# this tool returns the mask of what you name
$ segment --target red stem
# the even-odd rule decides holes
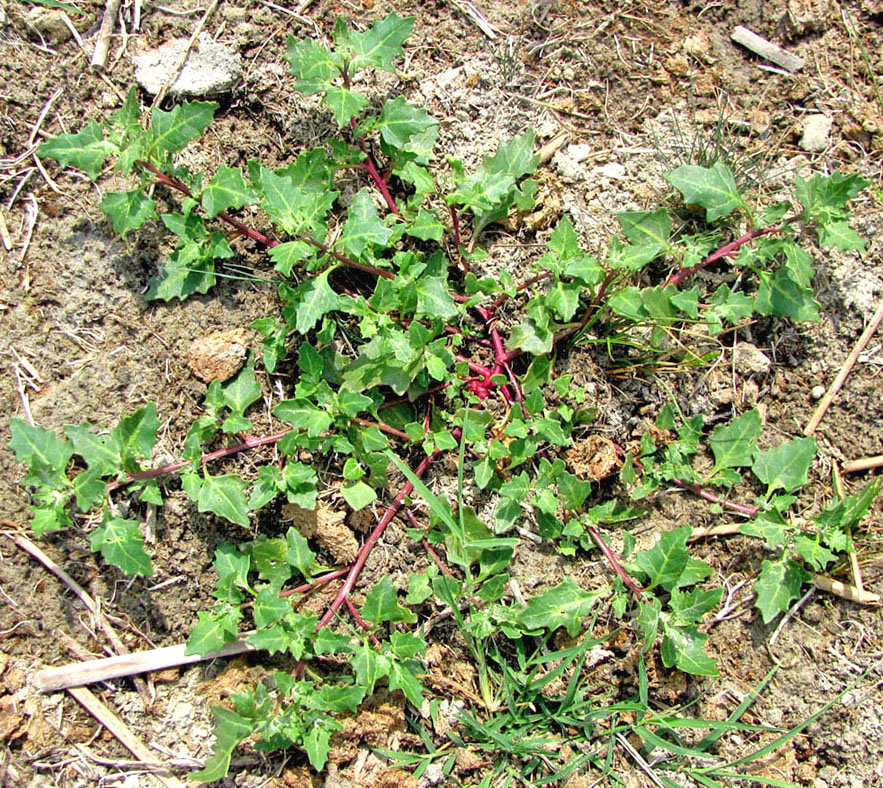
[[[698,485],[686,482],[678,478],[671,479],[672,483],[691,492],[701,498],[709,502],[721,505],[721,506],[751,518],[756,517],[760,511],[759,507],[751,505],[744,505],[722,498]]]
[[[463,257],[460,250],[461,244],[461,236],[459,215],[454,205],[450,205],[449,208],[452,221],[454,240],[457,257],[461,266],[466,273],[470,272],[470,265]]]
[[[300,238],[342,264],[346,266],[389,279],[395,279],[395,275],[389,271],[362,263],[332,250],[327,246],[307,235]],[[220,211],[216,217],[232,226],[239,232],[255,241],[264,245],[269,249],[278,246],[281,242],[249,227],[242,222],[225,211]],[[167,175],[148,162],[141,161],[140,165],[156,176],[157,182],[176,190],[188,197],[193,197],[191,190],[181,181]]]
[[[543,271],[517,286],[516,290],[516,294],[525,290],[531,286],[552,276],[551,271]],[[493,314],[503,303],[511,297],[508,293],[503,293],[490,305],[489,310]]]
[[[292,589],[285,590],[279,594],[280,598],[285,598],[297,594],[303,594],[315,589],[321,585],[331,581],[348,573],[351,569],[351,565],[347,566],[321,576]]]
[[[741,247],[755,238],[781,231],[784,226],[797,218],[793,217],[777,225],[757,229],[753,229],[710,254],[699,263],[689,268],[680,269],[665,282],[664,287],[676,286],[686,279],[713,262],[729,256]]]
[[[202,455],[200,462],[203,464],[235,454],[242,451],[278,442],[283,437],[293,431],[289,429],[276,433],[256,438],[248,438],[238,444],[211,452]],[[167,473],[178,471],[190,465],[190,460],[174,462],[164,467],[129,474],[129,479],[108,483],[107,492],[109,493],[134,481],[139,480],[152,479]]]
[[[360,550],[355,562],[352,566],[341,589],[325,613],[320,619],[315,628],[316,633],[331,621],[336,613],[349,597],[370,554],[376,544],[389,524],[397,514],[407,496],[411,494],[414,488],[411,482],[407,481],[388,507]],[[442,450],[437,450],[424,459],[414,470],[414,475],[419,478],[423,476],[432,463],[442,455]]]
[[[604,541],[598,531],[593,527],[587,525],[587,530],[607,560],[613,570],[622,580],[624,584],[639,596],[643,593],[643,589],[628,574],[619,562],[618,558]]]
[[[375,422],[355,417],[350,419],[351,422],[368,427],[376,427],[383,432],[406,441],[410,442],[410,437],[407,433],[380,422]]]

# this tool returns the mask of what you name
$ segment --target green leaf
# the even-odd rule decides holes
[[[159,427],[156,407],[153,403],[149,403],[130,415],[121,419],[117,427],[111,431],[111,435],[118,445],[121,458],[127,470],[135,471],[139,469],[136,460],[140,458],[146,459],[150,458],[157,439],[156,434]]]
[[[358,481],[351,485],[346,485],[341,488],[341,493],[349,506],[355,511],[362,509],[372,503],[377,498],[375,490],[367,484],[361,481]]]
[[[237,209],[258,202],[258,194],[245,182],[242,172],[239,168],[230,168],[222,165],[201,194],[201,203],[210,218],[214,218],[219,213],[233,208]]]
[[[143,538],[139,530],[137,522],[114,517],[106,516],[104,521],[90,536],[90,545],[93,551],[100,551],[105,560],[128,574],[148,576],[153,574],[151,560],[143,548]]]
[[[635,624],[641,636],[643,643],[643,650],[646,651],[652,647],[656,641],[659,627],[662,603],[656,596],[650,596],[648,600],[641,602],[638,613],[635,619]]]
[[[817,229],[820,244],[822,247],[835,248],[842,250],[849,250],[854,249],[861,252],[865,252],[865,239],[849,226],[846,221],[834,221],[819,225]]]
[[[400,17],[392,12],[382,20],[376,20],[371,28],[363,32],[350,33],[349,38],[354,54],[351,63],[351,69],[372,67],[395,73],[393,60],[402,55],[402,45],[412,32],[415,17]]]
[[[732,173],[726,165],[719,161],[709,168],[685,163],[663,177],[682,193],[685,203],[689,205],[698,205],[706,209],[706,218],[709,223],[726,216],[734,210],[745,205]]]
[[[761,314],[790,318],[795,321],[804,322],[816,322],[820,319],[819,304],[814,300],[812,290],[796,283],[791,277],[787,269],[783,266],[773,274],[762,270],[758,274],[760,285],[754,303],[755,310]]]
[[[413,661],[404,662],[392,661],[390,667],[389,686],[392,691],[401,690],[405,696],[416,708],[420,709],[423,702],[423,689],[417,678],[417,670],[420,664]]]
[[[652,549],[635,554],[635,561],[638,566],[649,578],[650,584],[646,590],[651,590],[659,585],[668,592],[676,586],[687,564],[690,557],[686,544],[692,530],[689,525],[663,533],[659,541]]]
[[[753,586],[757,596],[755,606],[760,610],[764,623],[769,624],[778,614],[787,610],[791,602],[799,597],[803,584],[812,577],[797,563],[784,554],[781,559],[775,562],[764,560],[758,579]]]
[[[289,63],[292,75],[296,78],[295,88],[307,95],[311,95],[326,90],[332,81],[341,76],[343,69],[343,62],[338,56],[311,40],[298,41],[289,36],[286,59]]]
[[[708,635],[700,634],[695,627],[683,627],[673,626],[664,621],[663,626],[664,636],[660,651],[664,667],[675,667],[689,674],[703,676],[718,676],[717,663],[702,650],[708,639]]]
[[[761,512],[756,519],[750,522],[742,524],[739,529],[739,533],[764,539],[769,546],[773,548],[783,546],[785,542],[786,536],[791,529],[780,512],[772,510],[768,512]]]
[[[151,140],[147,152],[148,156],[155,151],[173,153],[182,149],[193,139],[202,134],[213,118],[214,112],[218,106],[215,102],[190,101],[176,106],[170,111],[165,111],[157,107],[153,108],[151,116]]]
[[[640,246],[651,245],[658,249],[657,255],[668,248],[672,227],[672,221],[665,209],[661,208],[654,211],[634,211],[617,213],[616,216],[626,236],[631,243]]]
[[[733,420],[730,424],[718,426],[712,433],[709,440],[715,459],[715,466],[711,475],[724,468],[751,466],[756,448],[756,441],[762,430],[761,418],[759,410],[754,409]]]
[[[211,782],[222,779],[228,773],[233,750],[237,745],[251,734],[254,728],[254,723],[250,720],[220,706],[212,706],[211,710],[215,724],[214,731],[216,739],[212,755],[201,770],[191,773],[192,778],[201,782]]]
[[[343,127],[350,123],[351,119],[360,115],[364,108],[369,105],[369,100],[363,95],[347,88],[339,86],[327,86],[323,101],[331,111],[339,127]]]
[[[367,188],[363,188],[354,197],[348,212],[348,218],[344,226],[340,241],[348,252],[358,259],[370,245],[384,246],[393,232],[380,219]]]
[[[423,240],[433,240],[439,242],[442,240],[444,229],[435,212],[420,208],[418,212],[417,216],[405,231],[407,235]]]
[[[147,197],[140,188],[129,192],[115,192],[109,193],[102,199],[99,208],[111,218],[114,232],[124,237],[129,231],[139,229],[145,221],[155,216],[155,201]]]
[[[794,549],[813,570],[820,571],[824,569],[827,565],[836,560],[837,556],[821,544],[820,540],[820,536],[812,537],[803,534],[799,534],[794,537]]]
[[[311,257],[315,250],[311,245],[303,241],[296,240],[279,244],[268,251],[268,255],[275,264],[275,270],[285,276],[289,276],[293,268],[307,258]]]
[[[680,624],[690,624],[699,623],[704,615],[712,611],[720,602],[724,590],[720,588],[710,590],[696,589],[686,592],[676,588],[672,592],[669,606]]]
[[[565,322],[571,320],[579,305],[579,296],[583,288],[580,284],[563,282],[559,280],[554,283],[545,297],[546,304],[556,315],[559,319]]]
[[[338,295],[331,287],[328,281],[329,272],[333,269],[327,269],[303,283],[296,290],[296,299],[286,310],[286,318],[291,309],[294,313],[294,325],[299,334],[305,334],[314,328],[316,324],[325,314],[336,309],[340,306],[340,299]]]
[[[390,670],[390,661],[386,656],[378,654],[370,643],[364,643],[357,647],[350,659],[350,663],[355,673],[358,685],[370,696],[373,692],[376,681],[388,675]]]
[[[413,137],[424,133],[437,125],[437,121],[428,114],[423,108],[415,106],[407,102],[402,95],[386,102],[375,124],[385,142],[397,149],[404,149]]]
[[[767,495],[780,488],[790,493],[808,483],[808,471],[815,457],[817,446],[815,438],[807,437],[785,442],[773,449],[756,453],[752,470],[759,480],[767,485]]]
[[[227,643],[235,641],[237,634],[237,620],[231,613],[231,605],[221,605],[211,613],[203,611],[198,611],[198,623],[190,630],[185,650],[186,655],[198,654],[204,656],[218,651]]]
[[[249,365],[245,367],[230,381],[223,388],[223,395],[225,403],[234,414],[241,416],[250,405],[260,399],[262,395],[262,389],[255,376],[253,366]]]
[[[64,471],[75,449],[68,441],[60,440],[53,432],[32,425],[14,416],[9,423],[12,438],[8,446],[14,451],[19,462],[27,463],[32,469],[42,469],[54,471]]]
[[[286,534],[286,540],[288,545],[288,549],[285,555],[285,560],[300,571],[303,575],[307,576],[315,560],[317,554],[310,549],[307,541],[302,534],[293,527],[290,527]]]
[[[213,565],[218,575],[216,586],[215,597],[221,601],[237,604],[242,600],[242,590],[251,590],[247,580],[251,562],[250,556],[246,553],[239,550],[233,545],[225,542],[216,549]]]
[[[303,430],[311,437],[318,437],[321,433],[329,428],[333,420],[330,414],[318,407],[308,400],[300,399],[285,400],[277,404],[273,409],[273,415],[296,430]]]
[[[98,176],[106,158],[115,152],[115,146],[105,138],[103,129],[96,120],[92,119],[80,132],[73,134],[63,134],[53,138],[42,144],[37,151],[39,156],[55,159],[62,167],[72,166],[82,170],[94,181]]]
[[[415,315],[418,317],[425,316],[431,319],[438,318],[446,320],[453,318],[458,314],[458,309],[448,290],[446,278],[441,276],[423,276],[416,282],[417,304]]]
[[[248,507],[244,492],[247,483],[239,477],[234,475],[213,476],[206,474],[199,491],[197,502],[199,512],[211,512],[245,527],[249,526]]]
[[[118,443],[110,433],[103,434],[95,432],[96,428],[89,424],[65,426],[65,434],[70,441],[76,454],[82,457],[89,467],[100,475],[113,475],[123,466]]]
[[[266,627],[282,619],[292,611],[291,602],[279,596],[279,590],[272,585],[268,585],[261,589],[255,598],[253,607],[255,624],[259,629]]]
[[[566,577],[561,583],[529,601],[526,607],[517,614],[518,625],[529,631],[544,629],[552,631],[564,626],[571,638],[578,634],[583,620],[589,613],[602,593],[598,592],[591,593],[583,590],[572,578]]]
[[[263,167],[259,171],[260,186],[263,195],[262,206],[273,222],[290,235],[298,235],[310,229],[321,240],[326,234],[325,218],[340,193],[327,188],[325,184],[312,181],[301,183],[294,173],[275,173]]]
[[[399,604],[396,590],[388,576],[384,576],[371,590],[367,595],[362,610],[362,615],[367,621],[377,624],[388,621],[393,622],[414,623],[417,619],[416,615],[409,609]]]

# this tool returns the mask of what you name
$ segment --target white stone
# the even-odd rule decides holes
[[[823,385],[815,385],[811,390],[811,395],[814,400],[817,400],[824,396],[826,390]]]
[[[230,91],[242,78],[241,58],[237,52],[227,46],[213,42],[208,34],[202,34],[188,55],[183,67],[169,89],[169,94],[186,97],[201,97],[221,94]],[[177,39],[134,58],[136,82],[148,93],[155,96],[165,83],[185,52],[188,43],[188,39]]]
[[[802,149],[811,152],[820,152],[825,150],[829,144],[831,131],[833,123],[832,118],[823,114],[816,114],[808,117],[804,122],[802,136],[799,144]]]

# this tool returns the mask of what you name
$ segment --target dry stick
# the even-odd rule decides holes
[[[844,463],[842,469],[844,473],[853,473],[883,467],[883,455],[876,455],[867,457],[859,458]]]
[[[158,759],[104,703],[88,689],[84,687],[68,688],[68,692],[140,761],[148,763],[155,763]],[[184,783],[172,774],[166,775],[156,773],[150,774],[167,788],[186,788],[191,783]]]
[[[129,651],[116,632],[111,626],[95,601],[65,570],[56,563],[29,539],[20,535],[7,534],[19,548],[28,553],[63,582],[77,597],[93,616],[112,645],[119,655],[127,655]],[[146,683],[141,679],[135,679],[136,687],[144,699],[145,704],[148,708],[153,704]]]
[[[804,435],[809,436],[814,432],[834,398],[842,386],[862,351],[868,343],[883,319],[883,300],[882,298],[871,320],[847,358],[836,378],[820,401],[811,419],[804,430]]]
[[[258,650],[243,640],[239,640],[226,644],[217,651],[204,655],[186,654],[186,643],[106,658],[92,660],[40,670],[31,680],[38,691],[45,693],[149,672],[158,671],[223,657],[227,657]]]
[[[695,541],[699,539],[710,537],[736,534],[740,533],[741,523],[729,523],[711,527],[694,527],[691,531],[688,541]]]
[[[151,107],[157,107],[165,96],[169,88],[174,82],[187,60],[194,44],[197,38],[202,31],[207,21],[217,7],[219,0],[213,0],[196,26],[182,54],[158,92],[154,98]]]
[[[738,25],[730,36],[732,40],[748,49],[755,54],[791,72],[798,71],[805,65],[804,59],[788,52],[777,45],[758,35],[744,26]]]
[[[121,3],[121,0],[108,0],[104,12],[98,34],[95,47],[91,61],[91,67],[97,71],[103,71],[106,65],[109,49],[111,35],[115,26]]]
[[[854,586],[833,579],[826,576],[815,574],[812,578],[812,582],[815,587],[848,600],[859,604],[872,605],[879,604],[882,597],[878,594],[859,589]]]

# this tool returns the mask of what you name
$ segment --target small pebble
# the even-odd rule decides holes
[[[814,400],[818,400],[825,394],[826,388],[822,385],[815,385],[811,390],[811,395]]]

